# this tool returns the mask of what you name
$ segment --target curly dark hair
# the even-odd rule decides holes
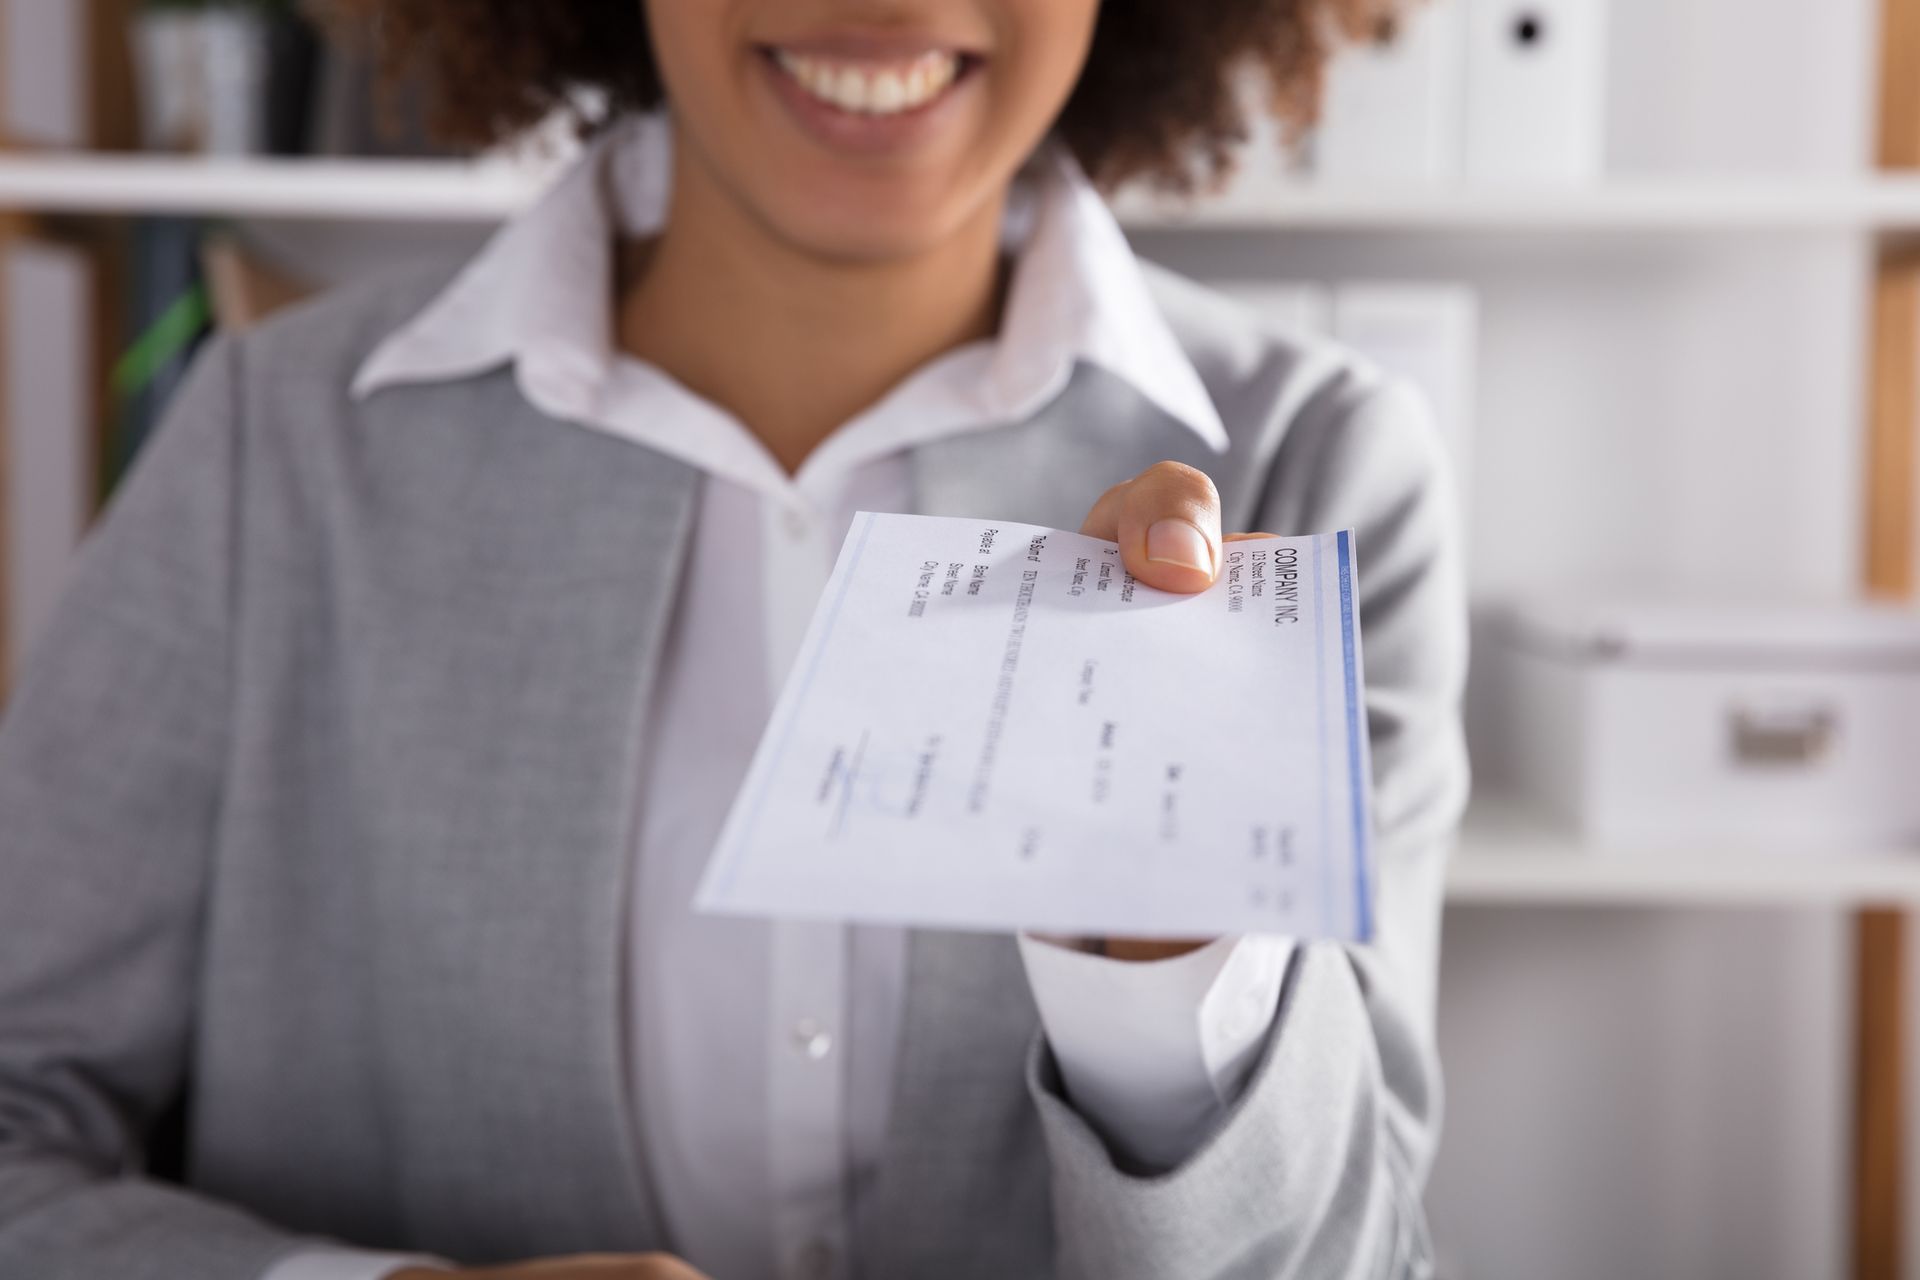
[[[1317,113],[1326,64],[1340,41],[1389,32],[1404,0],[1107,0],[1101,7],[1087,65],[1057,122],[1057,131],[1096,182],[1107,189],[1137,179],[1166,190],[1189,191],[1230,174],[1234,147],[1247,136],[1245,70],[1263,76],[1272,110],[1290,136],[1312,123]],[[420,82],[432,124],[451,143],[485,145],[569,105],[573,89],[590,86],[604,92],[610,114],[655,107],[664,90],[650,56],[643,7],[637,0],[319,0],[337,24],[376,38],[386,72],[395,80]]]

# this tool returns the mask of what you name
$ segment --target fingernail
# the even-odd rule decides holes
[[[1150,562],[1175,564],[1211,575],[1213,571],[1212,553],[1206,537],[1196,526],[1182,519],[1172,518],[1161,520],[1151,525],[1147,533],[1147,557]]]

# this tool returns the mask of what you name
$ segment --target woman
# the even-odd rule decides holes
[[[364,1],[398,59],[428,72],[450,125],[487,137],[532,119],[583,83],[602,89],[614,115],[572,173],[470,264],[359,285],[212,350],[89,544],[66,603],[17,687],[0,745],[0,1276],[312,1280],[467,1273],[499,1277],[1373,1276],[1425,1269],[1419,1196],[1437,1125],[1431,1010],[1441,863],[1465,785],[1454,710],[1464,647],[1456,552],[1431,433],[1406,392],[1337,350],[1272,341],[1218,298],[1136,262],[1085,177],[1181,182],[1234,137],[1236,67],[1261,63],[1296,118],[1308,111],[1329,25],[1362,21],[1359,3],[1264,0],[1200,7],[1067,0]],[[1376,944],[1350,948],[1265,937],[1134,945],[696,918],[686,903],[852,511],[861,506],[1075,525],[1116,541],[1139,579],[1181,592],[1210,582],[1226,529],[1359,530],[1383,910]],[[189,1159],[183,1187],[141,1173],[154,1117],[185,1092]]]

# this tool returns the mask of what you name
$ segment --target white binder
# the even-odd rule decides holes
[[[1605,0],[1466,0],[1465,174],[1479,180],[1580,180],[1598,177],[1603,165],[1606,62]]]
[[[1393,19],[1384,19],[1373,40],[1342,49],[1330,67],[1313,149],[1313,171],[1319,177],[1344,181],[1430,180],[1455,176],[1460,168],[1463,53],[1463,0],[1426,0]]]

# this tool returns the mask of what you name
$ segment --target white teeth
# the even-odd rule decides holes
[[[810,95],[843,110],[870,115],[890,115],[920,107],[933,100],[953,82],[959,70],[959,55],[940,51],[932,51],[906,62],[886,65],[838,61],[776,49],[775,62]]]
[[[834,82],[834,89],[830,96],[833,101],[847,110],[862,111],[867,108],[869,76],[854,68],[850,66],[841,68]]]

